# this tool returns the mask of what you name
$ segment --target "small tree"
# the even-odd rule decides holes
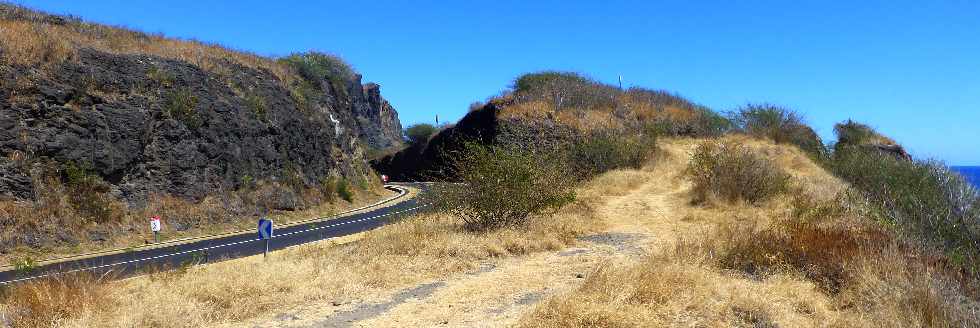
[[[439,130],[435,126],[430,124],[424,123],[419,123],[411,126],[405,130],[405,135],[411,144],[416,145],[421,144],[427,142],[430,137],[435,134]]]

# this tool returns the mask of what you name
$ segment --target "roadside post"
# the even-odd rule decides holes
[[[273,221],[270,219],[264,217],[259,219],[258,224],[258,232],[260,239],[265,240],[265,246],[264,259],[267,259],[268,253],[270,248],[270,244],[273,234]]]
[[[150,219],[150,226],[154,236],[154,243],[159,243],[159,232],[161,231],[162,227],[161,221],[159,216],[155,216],[151,218]]]

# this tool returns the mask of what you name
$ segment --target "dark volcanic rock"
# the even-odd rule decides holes
[[[479,110],[471,111],[453,126],[441,131],[424,144],[417,144],[399,152],[374,161],[370,164],[380,173],[387,175],[396,181],[430,181],[436,179],[451,178],[446,170],[451,166],[450,159],[454,157],[453,153],[462,150],[465,143],[472,142],[487,145],[522,147],[533,149],[555,149],[576,140],[580,135],[570,127],[559,124],[552,120],[526,120],[502,118],[498,116],[502,107],[491,102]]]
[[[230,63],[224,66],[234,68],[221,73],[210,72],[185,62],[142,55],[111,54],[82,48],[76,58],[41,72],[34,68],[7,66],[0,67],[0,79],[7,81],[26,80],[31,82],[27,88],[4,82],[0,88],[0,197],[28,198],[31,193],[31,181],[23,161],[14,161],[14,157],[66,164],[73,163],[90,167],[120,195],[129,200],[142,199],[149,192],[162,192],[197,198],[221,188],[233,188],[245,178],[278,180],[295,170],[308,185],[327,175],[355,176],[364,165],[362,144],[380,149],[399,144],[401,129],[395,110],[382,98],[377,84],[360,85],[360,76],[355,75],[347,84],[349,90],[341,95],[329,88],[313,96],[310,106],[299,106],[289,90],[271,72]],[[250,99],[260,99],[264,108],[257,108]],[[285,199],[281,207],[291,207]]]

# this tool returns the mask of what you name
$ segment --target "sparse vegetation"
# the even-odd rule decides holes
[[[160,87],[167,88],[173,87],[175,82],[175,75],[161,68],[155,66],[148,69],[147,73],[147,77],[151,80],[158,84]]]
[[[788,187],[789,176],[773,163],[757,154],[750,149],[734,142],[723,143],[711,141],[707,141],[699,145],[692,156],[687,172],[694,185],[695,200],[701,202],[719,198],[726,201],[746,201],[752,203],[757,203],[771,198],[786,191]]]
[[[446,183],[434,188],[434,200],[436,207],[451,214],[466,223],[466,228],[473,230],[487,230],[510,226],[523,226],[532,215],[537,215],[556,210],[574,201],[575,193],[573,189],[576,180],[569,178],[569,168],[564,165],[559,154],[535,153],[526,149],[485,146],[475,143],[468,143],[462,151],[455,156],[452,165],[452,175],[458,179],[459,183]]]
[[[268,122],[268,106],[265,98],[260,95],[256,93],[251,93],[245,97],[245,102],[247,107],[257,119],[263,122]]]
[[[200,114],[197,109],[198,99],[189,89],[184,88],[172,91],[167,94],[163,104],[164,108],[164,112],[167,117],[180,121],[189,128],[195,128],[200,127],[203,122]]]

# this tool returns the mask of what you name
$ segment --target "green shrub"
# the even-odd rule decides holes
[[[169,118],[177,120],[183,123],[190,128],[197,128],[201,126],[202,122],[196,107],[199,99],[188,89],[185,88],[173,91],[167,94],[164,101],[164,112]]]
[[[721,143],[710,141],[700,144],[695,150],[686,172],[694,184],[695,201],[702,202],[715,197],[732,202],[742,200],[752,203],[756,203],[766,200],[787,190],[790,177],[770,161],[760,156],[745,146],[734,143]]]
[[[536,73],[526,74],[517,78],[513,85],[513,91],[519,101],[527,101],[542,100],[551,102],[556,110],[561,110],[565,108],[579,108],[583,109],[606,108],[612,108],[616,106],[616,96],[619,90],[586,77],[578,73],[570,72],[545,71]]]
[[[888,145],[894,145],[894,141],[882,135],[869,126],[852,120],[848,120],[844,122],[836,124],[834,128],[835,134],[839,137],[835,146],[835,151],[846,151],[846,147],[858,146],[871,144]]]
[[[406,129],[404,133],[409,142],[414,145],[419,145],[428,142],[429,138],[438,132],[438,128],[433,125],[425,123],[418,123],[420,124],[415,124]]]
[[[627,136],[616,133],[595,133],[571,145],[568,153],[569,157],[568,161],[577,177],[588,178],[614,169],[625,168],[632,168],[637,169],[641,168],[648,157],[656,148],[655,135],[637,136]]]
[[[339,197],[344,200],[348,202],[353,202],[354,198],[354,194],[350,188],[349,182],[345,179],[340,179],[336,186],[336,192]]]
[[[971,269],[976,276],[980,271],[980,193],[958,174],[952,172],[941,163],[929,161],[921,162],[904,160],[876,151],[851,147],[835,151],[833,160],[830,164],[832,171],[866,196],[884,223],[897,228],[911,239],[938,246],[953,259]]]
[[[731,121],[727,118],[706,107],[698,105],[689,109],[694,112],[694,119],[679,120],[668,116],[664,117],[659,117],[651,122],[645,122],[643,129],[648,133],[657,135],[674,136],[681,136],[701,138],[709,137],[717,137],[722,135],[730,130],[732,125]]]
[[[338,180],[334,177],[322,177],[320,180],[320,190],[324,197],[326,202],[333,203],[336,199],[338,187]]]
[[[822,158],[826,153],[823,143],[815,131],[804,123],[802,117],[794,111],[778,106],[767,104],[750,104],[735,111],[731,116],[731,120],[735,127],[742,132],[758,137],[769,138],[775,142],[793,144],[810,154]]]
[[[252,93],[246,96],[245,101],[246,105],[256,118],[261,121],[266,122],[267,120],[267,104],[265,98],[260,95]]]
[[[467,143],[463,149],[451,162],[451,171],[461,183],[444,183],[436,185],[433,190],[435,207],[451,214],[462,220],[467,228],[473,230],[485,230],[508,226],[525,224],[530,216],[557,209],[574,201],[575,197],[574,187],[575,181],[569,177],[569,170],[558,153],[535,153],[526,149],[485,146],[475,143]]]
[[[348,97],[347,82],[353,79],[356,74],[350,65],[337,56],[316,52],[306,52],[308,53],[293,54],[279,60],[291,67],[305,80],[314,86],[320,86],[322,81],[326,80],[334,91],[342,98]]]
[[[101,178],[85,166],[77,165],[73,162],[69,162],[63,170],[68,190],[68,202],[77,213],[84,218],[99,223],[113,222],[121,220],[122,210],[109,193],[110,187]]]

